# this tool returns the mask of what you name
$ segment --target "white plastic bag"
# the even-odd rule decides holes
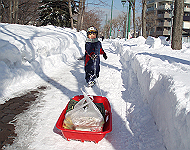
[[[104,122],[104,119],[102,115],[99,110],[89,97],[84,93],[84,98],[77,103],[74,108],[74,109],[68,112],[67,113],[65,117],[64,124],[70,123],[69,124],[69,126],[72,128],[70,129],[76,130],[89,131],[98,132],[102,131]]]

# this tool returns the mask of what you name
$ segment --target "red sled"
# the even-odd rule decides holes
[[[64,129],[63,126],[63,122],[65,118],[66,111],[68,108],[68,103],[65,109],[62,112],[56,124],[56,127],[61,130],[64,137],[69,141],[71,140],[69,139],[78,140],[82,142],[87,141],[92,141],[96,143],[97,143],[104,138],[106,134],[112,131],[112,118],[111,107],[109,102],[107,98],[102,96],[93,96],[93,102],[96,103],[103,103],[105,110],[105,122],[103,127],[103,131],[101,132],[83,131],[76,130]],[[76,96],[71,99],[78,101],[79,101],[84,98],[84,95],[78,95]]]

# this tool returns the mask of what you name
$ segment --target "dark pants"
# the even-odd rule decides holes
[[[85,66],[85,78],[87,83],[90,81],[94,81],[94,79],[99,77],[100,67],[100,61],[97,59],[95,63],[91,63]],[[96,72],[94,75],[94,71],[96,70]]]

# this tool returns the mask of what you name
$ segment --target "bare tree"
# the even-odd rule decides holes
[[[104,13],[100,10],[98,12],[97,9],[95,9],[93,10],[85,11],[84,14],[84,20],[85,24],[83,24],[82,29],[86,30],[89,26],[93,25],[94,26],[99,30],[100,30],[101,23],[102,21],[102,17]]]
[[[0,22],[2,22],[3,14],[5,7],[3,1],[4,0],[0,0]]]
[[[86,7],[83,7],[83,15],[82,15],[83,17],[81,28],[82,29],[86,30],[89,26],[93,25],[100,30],[100,28],[103,15],[104,17],[104,12],[100,10],[99,11],[99,7],[98,9],[99,6],[107,6],[108,4],[109,3],[102,1],[104,0],[95,0],[97,1],[92,1],[87,3],[87,5],[89,4],[94,5],[96,7],[94,10],[90,10],[86,11],[88,10],[84,8]],[[86,3],[83,3],[83,6],[86,6],[84,4]],[[80,17],[78,21],[80,22]],[[85,23],[84,25],[83,23],[84,21]],[[105,33],[104,30],[103,33]],[[96,8],[97,5],[98,7],[97,6]]]
[[[113,37],[115,37],[115,33],[117,29],[118,30],[119,21],[118,18],[114,18],[113,20],[112,18],[112,30],[114,33]]]
[[[12,14],[13,8],[12,10],[13,2],[14,1],[10,0],[9,3],[9,23],[12,23],[12,17],[13,19]]]
[[[146,0],[142,0],[142,36],[145,38],[147,38],[146,31]]]
[[[146,19],[146,25],[148,33],[148,35],[151,35],[150,32],[151,31],[156,27],[157,23],[158,22],[154,19],[156,18],[157,18],[157,17],[154,12],[147,14]]]
[[[178,50],[182,49],[182,35],[183,23],[184,7],[184,0],[175,0],[174,9],[174,18],[173,23],[172,38],[172,49],[174,50]]]
[[[13,18],[14,22],[12,23],[18,23],[18,10],[19,12],[18,6],[19,2],[18,4],[18,0],[14,0],[13,5]]]
[[[119,14],[117,17],[117,18],[112,19],[112,29],[114,33],[114,36],[112,37],[115,37],[115,33],[116,29],[118,32],[120,29],[120,33],[122,30],[123,34],[123,37],[125,37],[126,33],[126,28],[127,16],[127,12],[122,12],[122,14]],[[104,27],[106,30],[106,36],[109,36],[109,33],[107,33],[110,28],[110,24],[109,23],[104,26]],[[111,20],[107,21],[110,22],[110,21]]]
[[[0,20],[2,22],[6,22],[4,21],[5,19],[8,24],[9,20],[9,17],[8,19],[9,13],[9,1],[6,1],[6,2],[3,0],[1,0],[1,10],[0,14],[1,12],[0,17],[1,17]]]
[[[105,25],[104,26],[103,31],[105,38],[108,38],[110,33],[109,34],[110,30],[110,24],[108,23]]]
[[[9,23],[18,23],[18,16],[19,8],[18,10],[19,4],[19,0],[9,0],[10,4],[9,2]]]
[[[138,32],[138,36],[139,36],[141,31],[142,25],[142,18],[141,17],[137,17],[135,21],[136,27],[138,28],[136,28]]]
[[[77,24],[77,31],[80,31],[82,27],[83,21],[84,12],[85,8],[85,0],[79,0],[79,6],[78,11]]]
[[[127,12],[122,12],[122,14],[120,14],[117,16],[118,24],[118,29],[122,30],[123,32],[123,38],[125,38],[126,32],[126,28],[127,18],[127,14],[128,16]]]
[[[133,0],[133,6],[132,4],[133,14],[133,22],[134,34],[134,38],[136,38],[136,27],[135,14],[136,10],[135,9],[135,4],[136,0]]]
[[[71,5],[71,0],[68,0],[68,4],[70,17],[71,21],[71,28],[73,29],[74,28],[73,23],[73,17]]]
[[[30,23],[34,25],[37,23],[37,20],[39,16],[38,10],[39,4],[39,2],[38,4],[39,0],[20,0],[19,9],[19,24],[23,24],[25,25]]]
[[[31,21],[36,22],[39,15],[38,14],[38,9],[39,3],[38,5],[39,0],[1,0],[1,5],[3,8],[1,12],[1,22],[8,23],[12,23],[27,24]]]

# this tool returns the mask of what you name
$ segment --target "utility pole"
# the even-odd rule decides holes
[[[110,28],[110,37],[109,38],[111,39],[112,26],[112,17],[113,5],[113,0],[112,1],[111,11],[111,15]]]
[[[127,26],[128,14],[125,15],[127,15],[125,25],[126,23],[125,27],[126,25],[125,30],[125,40],[129,39],[128,38],[128,35],[127,37],[128,34],[127,35],[128,32]],[[127,5],[127,9],[128,11],[128,7]]]
[[[129,7],[128,20],[128,29],[127,36],[129,40],[130,36],[129,38],[130,33],[130,29],[131,17],[131,8],[132,4],[131,6],[131,1],[129,1]]]
[[[131,8],[133,4],[132,2],[135,0],[127,0],[129,3],[129,7],[128,18],[128,22],[127,35],[128,40],[129,38],[130,30],[131,16]],[[123,8],[126,2],[126,0],[121,0],[122,5],[123,3]]]

